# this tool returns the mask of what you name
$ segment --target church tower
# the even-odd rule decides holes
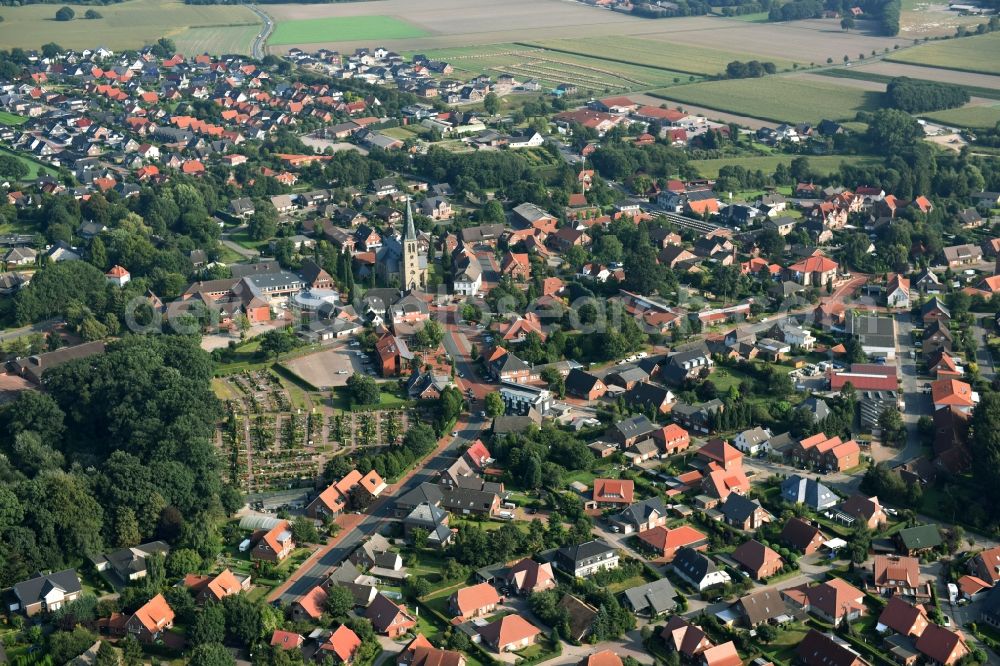
[[[421,267],[419,247],[413,220],[411,203],[408,198],[406,212],[406,228],[403,243],[403,253],[400,280],[400,284],[404,290],[417,289],[422,289],[426,287],[426,267]]]

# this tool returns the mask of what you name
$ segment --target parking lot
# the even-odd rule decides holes
[[[288,361],[286,367],[300,377],[319,389],[326,389],[345,385],[349,377],[354,373],[367,373],[372,374],[376,372],[368,356],[355,347],[343,345],[338,347],[324,350]]]

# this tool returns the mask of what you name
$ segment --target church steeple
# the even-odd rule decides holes
[[[404,239],[406,241],[414,241],[417,239],[413,220],[411,202],[409,198],[407,198],[406,217],[406,229]]]

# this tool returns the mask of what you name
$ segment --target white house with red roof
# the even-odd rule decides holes
[[[114,265],[105,275],[105,276],[109,282],[120,288],[122,287],[130,281],[130,273],[123,267],[119,265]]]

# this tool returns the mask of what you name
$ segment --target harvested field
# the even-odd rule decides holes
[[[898,53],[891,54],[887,59],[891,61],[970,72],[977,72],[989,74],[1000,74],[1000,34],[994,33],[984,35],[953,39],[924,44]]]
[[[212,28],[190,28],[174,38],[178,51],[186,55],[197,55],[205,53],[214,54],[240,54],[249,55],[252,44],[256,36],[260,31],[260,25]]]
[[[754,79],[714,81],[674,87],[656,94],[672,101],[688,103],[777,122],[818,122],[824,118],[834,120],[851,120],[859,110],[875,110],[881,106],[882,93],[841,85],[835,82],[803,80],[795,75]]]
[[[696,168],[701,176],[707,178],[717,178],[720,169],[725,166],[741,166],[752,171],[760,170],[767,174],[772,174],[780,162],[788,165],[795,156],[788,155],[778,156],[740,157],[712,160],[693,160],[688,163]],[[879,162],[878,157],[856,156],[808,156],[810,169],[818,174],[826,175],[837,171],[843,162],[858,165],[874,164]]]
[[[6,48],[17,47],[37,49],[42,43],[55,42],[64,47],[78,49],[103,45],[111,49],[139,48],[165,36],[181,42],[186,31],[195,28],[216,30],[222,36],[235,26],[250,27],[259,31],[260,21],[249,9],[236,5],[190,5],[174,0],[129,0],[118,4],[103,5],[97,8],[104,18],[92,20],[82,19],[83,9],[77,8],[77,19],[66,22],[52,20],[58,6],[43,4],[34,4],[17,7],[5,7],[2,12],[4,20],[0,25],[0,43]],[[194,39],[203,39],[205,33],[202,29],[202,35],[196,35]],[[232,36],[225,36],[224,43],[230,40]]]
[[[371,41],[380,43],[385,40],[413,38],[426,36],[428,32],[403,20],[394,17],[377,15],[350,16],[280,21],[268,41],[274,45],[312,43],[333,41],[337,42],[350,39]]]
[[[933,112],[919,115],[952,126],[974,128],[991,128],[1000,122],[1000,105],[989,106],[985,105],[979,105]]]
[[[562,83],[572,84],[596,94],[605,90],[618,92],[662,87],[691,80],[691,75],[681,72],[603,60],[515,44],[498,44],[482,47],[468,47],[452,49],[440,49],[424,52],[428,57],[447,61],[457,70],[471,76],[483,73],[495,75],[510,74],[520,79],[533,79],[550,88]]]
[[[920,79],[944,82],[962,86],[988,88],[1000,90],[1000,76],[968,72],[961,72],[933,67],[913,65],[886,61],[878,61],[867,64],[861,64],[854,67],[854,72],[865,72],[893,77],[906,76],[915,79]]]
[[[900,21],[900,35],[908,37],[943,36],[952,36],[959,26],[971,27],[983,22],[983,17],[971,16],[962,16],[957,12],[949,10],[948,4],[942,0],[935,2],[928,2],[924,0],[903,0]]]
[[[752,54],[688,46],[649,39],[602,37],[587,40],[583,42],[576,40],[549,40],[531,43],[530,45],[607,60],[624,61],[690,74],[705,75],[714,75],[723,71],[729,62],[740,59],[747,60],[753,58]],[[774,63],[780,68],[791,68],[791,61],[783,60]]]
[[[614,48],[616,37],[634,37],[658,42],[676,53],[691,47],[697,52],[733,54],[730,59],[763,59],[803,64],[825,62],[827,57],[841,58],[844,53],[856,54],[895,45],[906,46],[910,41],[868,35],[862,30],[844,33],[836,20],[794,22],[786,24],[756,23],[718,17],[685,17],[657,20],[645,19],[564,0],[509,0],[500,5],[489,0],[463,0],[460,12],[450,0],[422,0],[419,4],[404,0],[382,0],[376,5],[379,14],[402,20],[425,30],[429,37],[385,39],[378,43],[396,51],[431,51],[444,48],[562,40],[572,40],[574,52],[582,52],[593,39],[604,48]],[[277,21],[279,32],[284,21],[371,15],[373,6],[370,2],[319,4],[268,4],[263,7]],[[301,46],[314,50],[322,45],[343,50],[376,46],[373,42],[354,35]],[[652,63],[658,67],[716,74],[721,69],[716,62],[709,68],[686,69],[669,63]],[[274,43],[272,50],[283,51],[294,45]],[[639,63],[632,53],[624,60]]]

